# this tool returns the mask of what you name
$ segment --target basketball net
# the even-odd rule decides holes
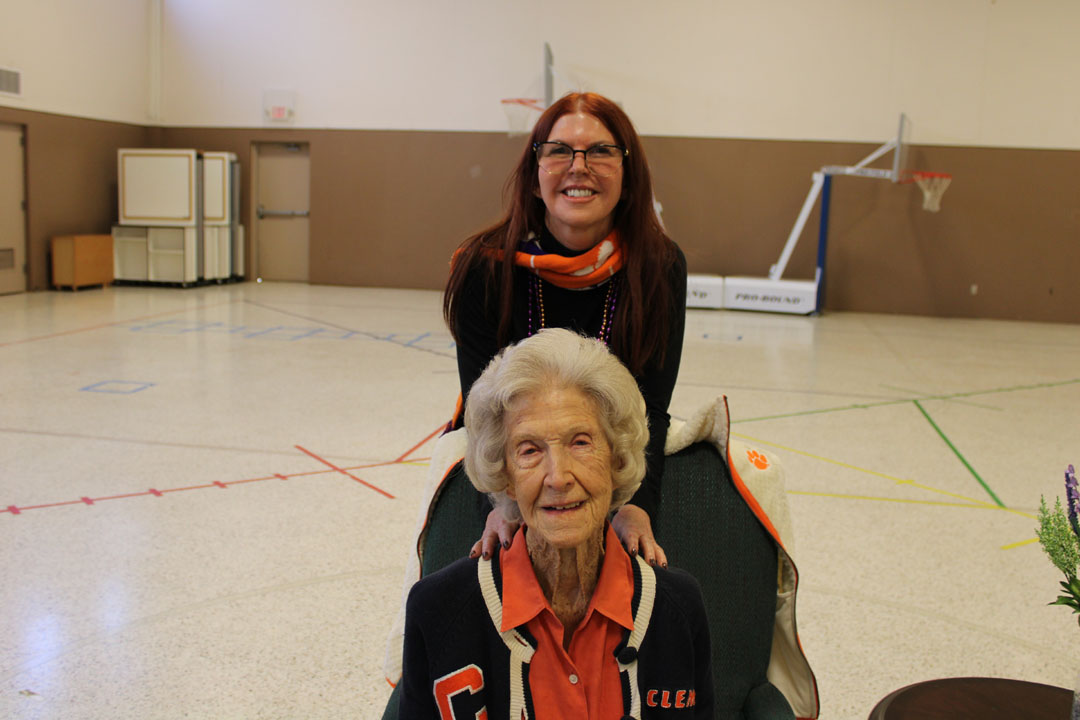
[[[911,177],[921,190],[923,194],[923,209],[928,211],[935,212],[939,211],[941,200],[952,179],[951,175],[944,173],[939,173],[916,171],[911,173]]]
[[[518,136],[530,133],[544,107],[541,100],[526,98],[507,98],[500,101],[506,115],[508,128],[508,136]]]

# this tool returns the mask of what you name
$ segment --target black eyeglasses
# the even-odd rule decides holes
[[[586,169],[597,176],[606,177],[614,175],[622,165],[624,157],[629,155],[628,149],[612,144],[598,144],[583,150],[576,150],[564,143],[556,141],[533,143],[538,163],[541,169],[550,174],[560,174],[566,171],[572,166],[577,153],[583,153]]]

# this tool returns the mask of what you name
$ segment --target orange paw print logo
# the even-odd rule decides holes
[[[768,468],[770,463],[766,457],[754,450],[747,450],[747,456],[750,462],[760,470],[764,470]]]

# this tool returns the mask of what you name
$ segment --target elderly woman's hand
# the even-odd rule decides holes
[[[612,520],[612,525],[618,536],[627,550],[631,555],[639,554],[651,565],[663,567],[667,567],[666,555],[661,547],[656,541],[653,535],[650,518],[644,510],[632,504],[625,504],[617,512]]]
[[[475,543],[470,552],[469,557],[475,558],[481,555],[486,558],[490,558],[494,553],[497,544],[502,544],[505,550],[509,548],[520,523],[507,521],[498,510],[494,509],[488,514],[484,531],[480,540]]]

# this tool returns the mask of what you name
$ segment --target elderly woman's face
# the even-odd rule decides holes
[[[610,509],[613,489],[611,469],[612,451],[598,420],[592,400],[576,388],[554,388],[530,393],[518,398],[509,408],[505,418],[508,439],[505,451],[510,482],[506,494],[517,503],[530,533],[537,532],[549,543],[561,549],[577,547],[601,532]]]

